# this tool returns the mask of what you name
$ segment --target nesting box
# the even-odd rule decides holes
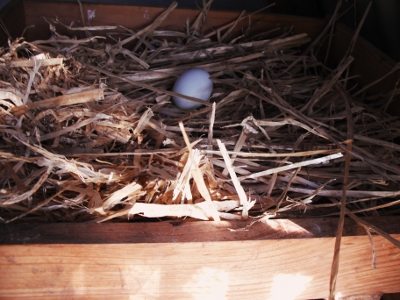
[[[146,299],[150,298],[177,299],[241,299],[245,298],[264,299],[305,299],[328,298],[332,284],[336,279],[335,294],[337,298],[363,295],[378,300],[381,294],[400,292],[400,252],[399,245],[400,231],[398,216],[371,216],[362,218],[348,212],[354,219],[346,218],[341,240],[338,273],[331,272],[339,221],[339,216],[299,218],[297,214],[290,218],[274,219],[266,214],[264,218],[214,221],[186,221],[181,218],[148,221],[143,219],[132,222],[53,222],[28,222],[23,219],[0,225],[0,268],[3,274],[0,283],[0,299],[59,299],[63,298],[86,299],[112,298],[119,299]],[[7,31],[1,33],[0,39],[5,43],[10,38],[20,37],[23,32],[26,41],[45,41],[48,45],[51,32],[48,20],[53,19],[61,25],[57,32],[60,40],[75,27],[120,26],[130,29],[113,41],[125,39],[128,31],[131,37],[161,16],[166,8],[100,4],[84,4],[68,2],[47,2],[24,0],[11,2],[1,10],[1,18]],[[215,32],[214,38],[223,40],[224,32],[219,28],[232,28],[231,35],[241,36],[251,20],[251,29],[255,35],[275,31],[277,24],[292,35],[305,33],[314,41],[330,21],[282,15],[255,14],[244,18],[236,13],[209,10],[203,32]],[[359,36],[351,53],[353,60],[349,72],[353,87],[373,85],[364,92],[372,94],[387,93],[394,89],[399,75],[394,68],[395,63]],[[338,65],[350,47],[355,33],[338,24],[334,27],[329,43],[329,56],[326,63],[327,68]],[[159,19],[161,28],[184,32],[199,15],[199,11],[175,8],[165,19]],[[10,111],[20,117],[33,109],[56,107],[32,102]],[[14,157],[3,155],[1,161],[4,168],[18,185],[18,176],[13,170]],[[394,115],[399,115],[397,97],[395,93],[386,109]],[[88,40],[97,34],[99,28],[87,35]],[[235,69],[234,72],[246,74],[246,69]],[[141,84],[140,88],[147,89],[155,86]],[[133,85],[141,79],[125,81]],[[98,162],[103,164],[102,157],[99,153]],[[396,150],[395,143],[387,144]],[[63,97],[59,105],[66,105]],[[83,39],[84,30],[78,34]],[[213,71],[225,72],[223,68]],[[110,76],[103,72],[104,79]],[[373,236],[370,231],[380,233]],[[106,36],[112,42],[113,36]],[[40,148],[30,148],[34,152]],[[25,182],[20,182],[21,190]],[[127,87],[119,85],[120,90]]]

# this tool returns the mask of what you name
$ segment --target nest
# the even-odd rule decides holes
[[[79,28],[65,25],[56,20],[48,20],[52,35],[48,40],[26,41],[22,38],[9,42],[9,47],[1,49],[0,115],[0,218],[5,222],[22,219],[26,221],[101,222],[107,221],[184,219],[188,220],[255,219],[266,216],[279,218],[334,216],[340,213],[340,204],[345,205],[345,213],[355,215],[392,215],[398,213],[400,172],[399,149],[400,121],[384,111],[394,94],[368,95],[368,87],[355,86],[347,73],[352,60],[351,51],[332,69],[323,63],[330,24],[317,40],[311,41],[307,34],[293,34],[290,29],[274,30],[260,34],[252,34],[251,18],[242,15],[224,27],[204,32],[208,6],[199,13],[199,17],[191,23],[187,22],[184,31],[161,29],[160,25],[175,7],[175,2],[150,25],[138,31],[120,26],[85,27]],[[170,98],[176,94],[171,89],[179,75],[194,67],[203,69],[210,73],[215,86],[210,101],[195,111],[186,111],[176,108]],[[231,34],[239,19],[248,18],[249,24],[238,37]],[[57,28],[69,31],[70,35],[59,34]],[[87,34],[81,38],[74,37],[77,32]]]

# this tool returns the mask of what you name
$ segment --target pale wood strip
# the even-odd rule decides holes
[[[157,299],[306,299],[327,298],[329,291],[329,278],[334,238],[315,238],[311,239],[297,239],[250,241],[173,243],[151,244],[122,244],[28,245],[8,245],[0,247],[0,268],[3,275],[0,284],[0,299],[9,299]],[[377,270],[371,267],[371,246],[368,237],[364,236],[343,237],[337,288],[338,295],[342,296],[399,292],[400,260],[400,250],[378,236],[374,237],[377,257]]]

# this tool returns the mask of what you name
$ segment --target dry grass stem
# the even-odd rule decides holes
[[[175,2],[144,28],[126,28],[118,25],[86,26],[63,25],[59,20],[46,19],[52,32],[48,39],[29,42],[21,38],[13,41],[0,53],[0,219],[6,222],[18,220],[37,221],[90,222],[186,219],[211,220],[272,217],[283,218],[326,216],[348,215],[366,228],[380,234],[398,246],[398,241],[373,226],[362,221],[361,216],[375,215],[386,216],[399,211],[400,181],[400,120],[384,111],[398,89],[394,86],[391,95],[371,95],[369,87],[385,80],[386,76],[364,87],[354,84],[357,74],[348,75],[348,71],[355,58],[351,57],[353,42],[341,62],[324,66],[329,48],[329,35],[338,17],[337,12],[314,41],[305,33],[293,34],[291,29],[277,27],[269,32],[253,32],[252,14],[242,13],[222,27],[207,30],[208,14],[212,1],[204,1],[204,6],[195,19],[182,24],[185,29],[167,28],[163,25],[176,6]],[[173,83],[185,71],[192,68],[202,68],[210,73],[214,86],[209,102],[172,92]],[[172,102],[173,95],[204,104],[197,110],[179,110]],[[247,26],[236,33],[245,19]]]

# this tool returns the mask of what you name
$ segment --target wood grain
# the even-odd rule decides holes
[[[337,219],[271,220],[256,224],[247,231],[230,231],[229,228],[243,229],[247,222],[218,222],[81,224],[12,224],[0,226],[0,272],[5,275],[0,282],[0,299],[97,299],[101,298],[122,299],[293,299],[324,298],[328,297],[330,269]],[[337,290],[341,296],[400,292],[400,250],[379,236],[373,236],[377,257],[377,269],[372,268],[371,244],[364,231],[351,220],[346,220],[342,246]],[[400,239],[398,217],[388,218],[371,218],[367,220]]]
[[[328,297],[330,268],[334,238],[314,238],[312,239],[296,239],[225,242],[204,242],[139,244],[88,244],[18,245],[0,246],[0,268],[3,275],[0,283],[0,299],[98,299],[102,298],[117,299],[295,299],[324,298]],[[374,238],[377,255],[377,270],[371,267],[371,247],[368,237],[363,236],[343,238],[337,291],[342,296],[364,294],[391,293],[399,291],[400,261],[400,250],[379,237]],[[395,237],[400,238],[399,233]]]

